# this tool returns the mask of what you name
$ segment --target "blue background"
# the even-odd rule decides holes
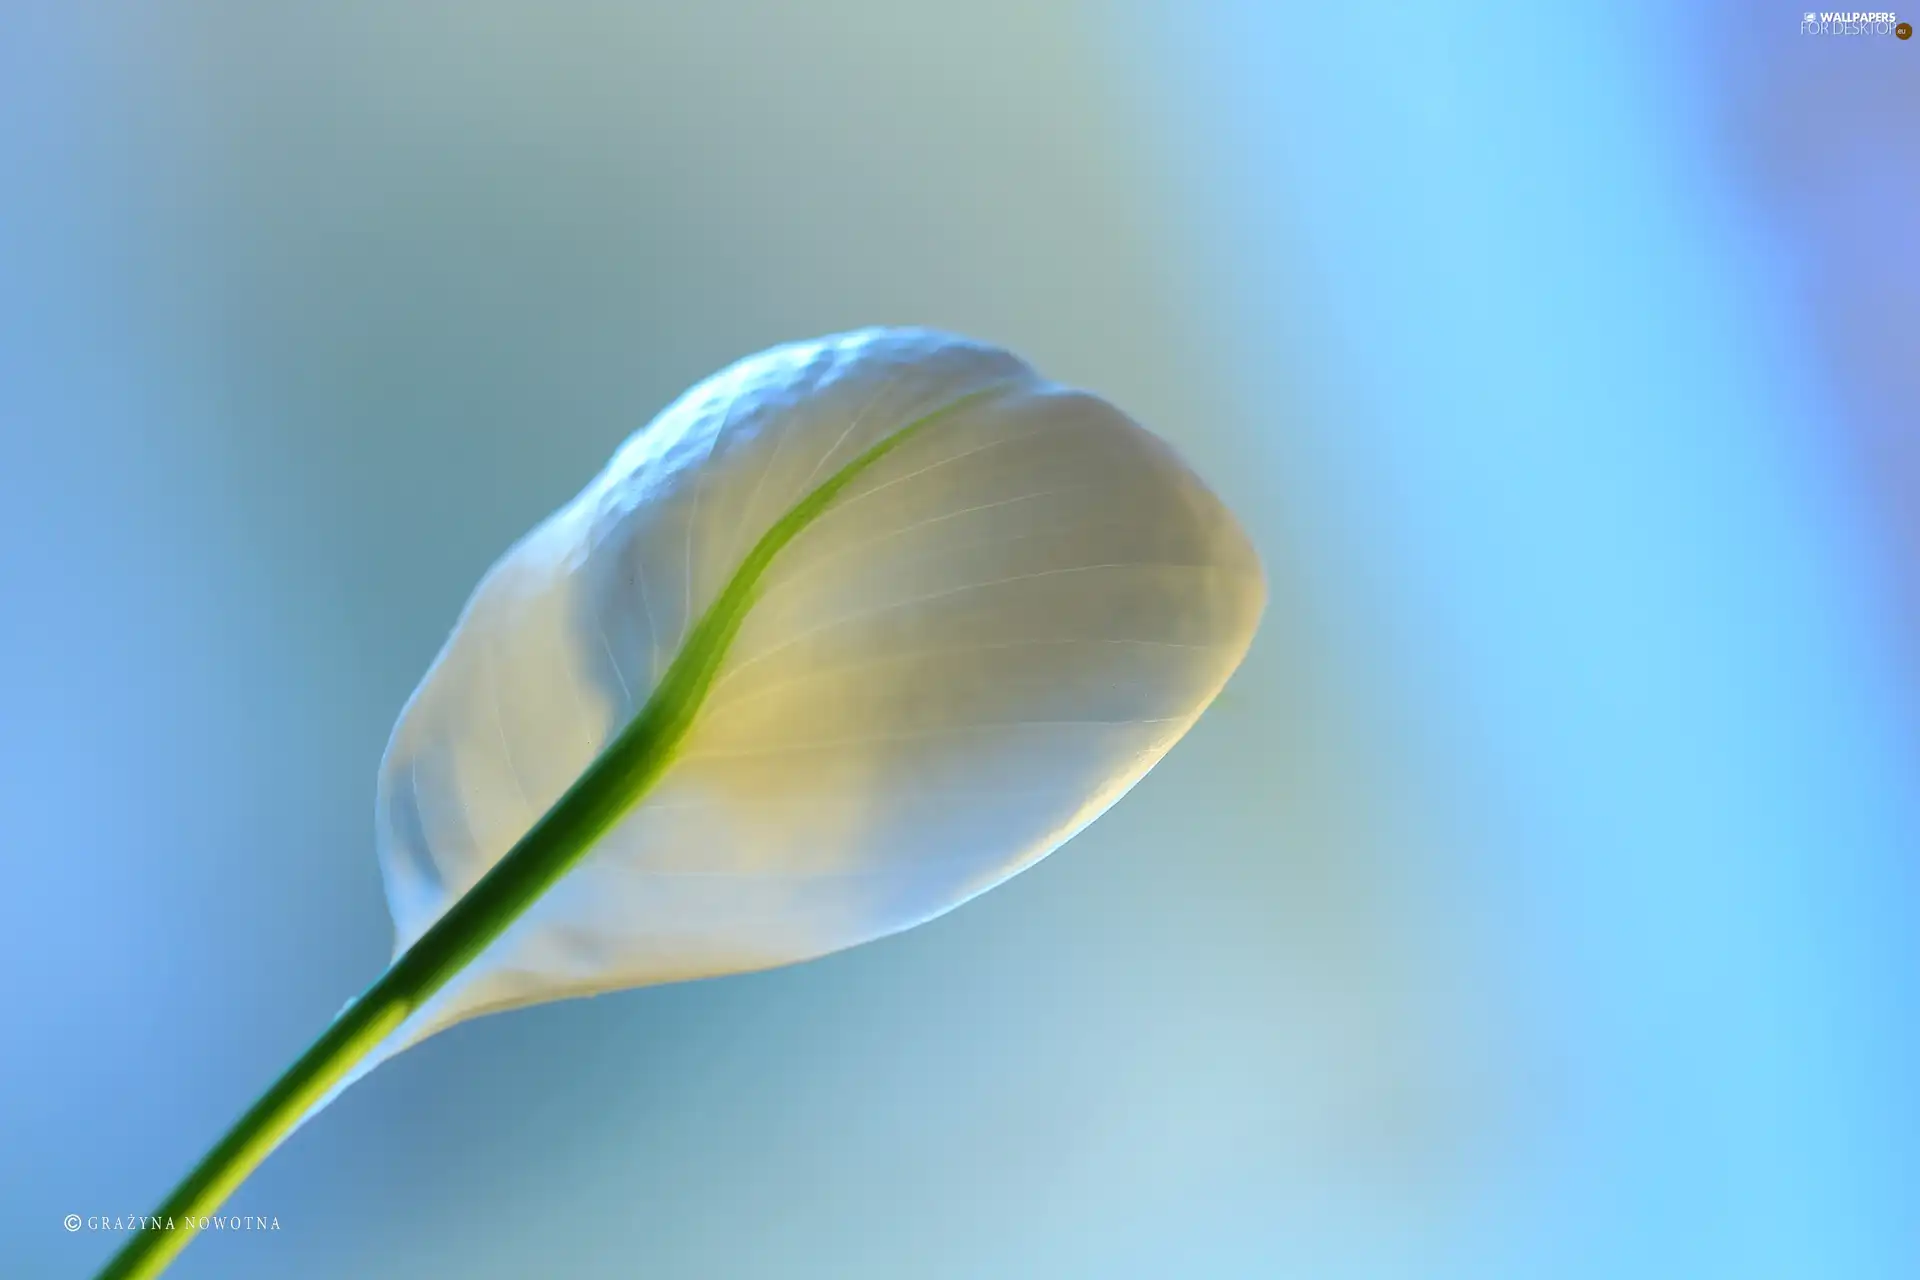
[[[539,1007],[458,1027],[376,1071],[273,1157],[230,1203],[282,1229],[199,1240],[170,1273],[185,1277],[1909,1276],[1920,1273],[1920,684],[1920,222],[1920,47],[1883,38],[1804,37],[1785,6],[980,4],[115,4],[8,2],[0,12],[0,952],[0,1273],[81,1277],[118,1243],[60,1217],[143,1213],[386,958],[390,937],[370,842],[372,777],[390,723],[483,568],[687,383],[771,342],[872,323],[930,323],[1009,343],[1056,377],[1100,390],[1177,443],[1255,533],[1274,584],[1266,628],[1228,693],[1154,775],[1080,839],[1010,885],[919,931],[793,970]]]

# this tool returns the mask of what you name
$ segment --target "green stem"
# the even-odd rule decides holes
[[[493,867],[388,968],[242,1116],[100,1272],[97,1280],[146,1280],[159,1274],[197,1233],[197,1221],[214,1213],[328,1090],[490,944],[591,848],[658,780],[691,723],[753,599],[760,578],[777,553],[820,514],[852,479],[921,428],[1001,389],[993,386],[959,398],[909,423],[872,446],[820,484],[762,536],[691,631],[644,707],[576,782]]]
[[[622,735],[540,821],[321,1035],[239,1120],[100,1273],[100,1280],[142,1280],[156,1275],[192,1240],[201,1217],[213,1213],[306,1113],[367,1054],[483,950],[600,838],[657,778],[685,726],[667,723],[657,695]]]

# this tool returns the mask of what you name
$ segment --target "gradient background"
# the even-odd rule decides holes
[[[1920,391],[1920,41],[1802,37],[1788,4],[1325,5],[762,3],[104,4],[3,0],[0,27],[0,950],[0,1275],[83,1277],[118,1241],[61,1229],[61,1215],[143,1213],[385,960],[390,937],[369,835],[373,776],[389,725],[484,567],[687,383],[771,342],[875,322],[933,323],[1011,344],[1058,378],[1095,387],[1176,442],[1243,516],[1267,557],[1274,599],[1257,647],[1221,702],[1136,793],[1062,852],[999,891],[915,933],[788,971],[553,1005],[460,1026],[377,1071],[273,1157],[228,1206],[281,1219],[279,1233],[202,1238],[171,1273],[185,1277],[1913,1277],[1920,1266]]]

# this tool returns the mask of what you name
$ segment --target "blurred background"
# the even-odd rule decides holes
[[[686,384],[772,342],[873,323],[930,323],[1009,344],[1057,378],[1098,389],[1175,442],[1256,534],[1273,582],[1266,628],[1228,694],[1129,799],[1036,870],[922,930],[792,970],[548,1006],[465,1024],[379,1069],[275,1155],[229,1204],[281,1230],[200,1239],[171,1273],[187,1277],[1913,1277],[1920,1266],[1920,369],[1920,40],[1806,35],[1785,3],[1380,5],[749,3],[98,4],[3,0],[0,15],[0,952],[0,1273],[85,1277],[119,1242],[61,1217],[144,1213],[385,960],[391,940],[371,844],[372,780],[389,726],[483,569]]]

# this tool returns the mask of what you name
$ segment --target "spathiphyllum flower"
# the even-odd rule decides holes
[[[1245,655],[1266,598],[1259,559],[1233,516],[1167,445],[1098,397],[1052,384],[1007,351],[927,330],[867,330],[763,351],[699,383],[628,441],[579,495],[514,545],[485,576],[395,727],[378,777],[377,846],[397,936],[394,964],[269,1092],[162,1210],[215,1204],[299,1121],[380,1060],[459,1020],[541,1001],[789,964],[885,936],[938,916],[1046,856],[1125,794],[1191,726]],[[185,1238],[144,1245],[139,1236],[105,1274],[152,1275]]]

